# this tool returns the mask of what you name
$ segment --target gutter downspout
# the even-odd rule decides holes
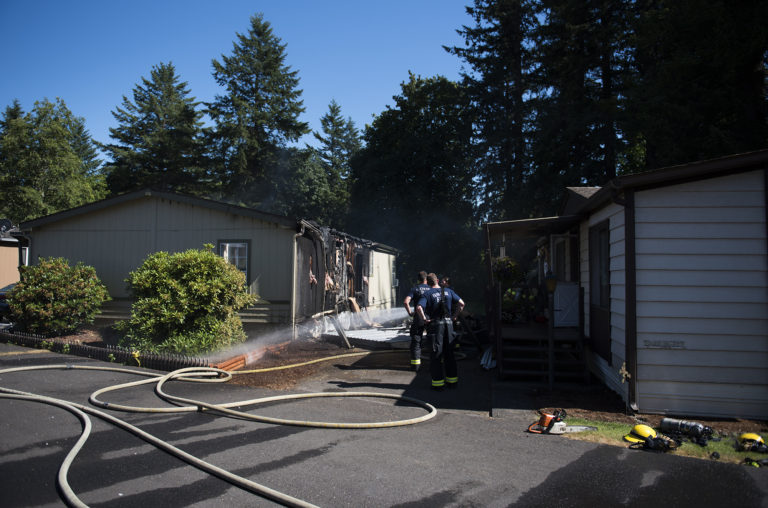
[[[635,212],[635,195],[633,190],[627,188],[623,193],[623,199],[613,196],[613,202],[624,207],[625,249],[625,356],[628,390],[627,406],[634,411],[638,411],[637,396],[637,293],[636,270],[636,235]]]
[[[305,229],[305,225],[303,221],[300,224],[300,231],[294,235],[292,250],[292,281],[291,304],[291,314],[292,336],[292,340],[296,340],[297,338],[296,316],[297,294],[297,270],[298,272],[297,260],[298,240],[304,235]]]

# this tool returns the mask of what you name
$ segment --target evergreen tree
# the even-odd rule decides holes
[[[172,63],[162,63],[151,68],[150,79],[142,78],[140,84],[134,87],[131,101],[123,95],[122,106],[111,113],[119,125],[115,128],[110,128],[110,137],[118,143],[103,146],[113,160],[105,166],[109,188],[113,194],[121,193],[148,187],[206,196],[213,191],[211,178],[207,175],[202,157],[201,118],[203,113],[196,108],[200,104],[188,95],[187,82],[180,82]]]
[[[351,118],[344,119],[341,114],[341,107],[332,99],[327,113],[321,117],[322,134],[317,132],[312,133],[320,145],[315,150],[325,172],[329,193],[327,205],[327,224],[336,228],[343,229],[344,225],[344,220],[348,213],[351,188],[350,175],[350,165],[352,158],[360,151],[362,144],[360,135]]]
[[[273,33],[270,24],[260,14],[250,17],[250,30],[245,34],[238,34],[231,56],[222,55],[221,62],[213,60],[213,75],[217,83],[226,90],[225,94],[216,96],[208,111],[215,125],[210,142],[219,165],[220,176],[231,195],[238,194],[241,200],[251,205],[260,204],[267,196],[263,181],[269,168],[275,166],[284,146],[289,142],[294,142],[308,132],[307,124],[299,121],[299,115],[304,111],[297,73],[285,65],[285,46]]]
[[[633,145],[635,157],[628,160],[626,169],[631,171],[654,168],[763,148],[768,140],[766,98],[766,55],[768,51],[768,30],[764,27],[768,15],[768,3],[762,0],[749,0],[734,2],[719,0],[696,1],[692,0],[638,0],[635,32],[634,61],[636,79],[628,94],[629,110],[625,130]]]
[[[0,216],[7,217],[17,223],[85,204],[103,198],[106,192],[103,180],[96,170],[100,162],[95,158],[95,146],[87,132],[82,118],[74,116],[61,99],[51,102],[46,99],[41,102],[36,102],[32,111],[24,115],[17,101],[6,109],[0,126]]]
[[[18,99],[14,99],[13,103],[9,106],[7,106],[5,110],[2,118],[0,118],[0,136],[3,136],[11,126],[12,122],[21,118],[25,115]]]
[[[575,2],[571,0],[542,0],[541,26],[536,30],[537,94],[534,103],[536,118],[532,146],[533,159],[528,208],[534,215],[555,213],[563,187],[571,185],[601,185],[615,175],[618,153],[621,148],[621,136],[617,130],[622,104],[619,99],[625,95],[629,29],[629,9],[626,1],[591,0]]]
[[[353,161],[352,226],[354,233],[368,236],[404,250],[400,259],[407,273],[415,273],[425,268],[455,275],[473,266],[472,257],[477,251],[475,242],[473,214],[472,127],[468,97],[463,87],[441,76],[423,79],[410,74],[409,81],[401,84],[402,94],[394,97],[395,103],[375,118],[364,134],[365,146]]]
[[[481,191],[481,204],[484,215],[495,219],[520,217],[525,211],[525,186],[530,164],[529,142],[531,118],[531,105],[526,99],[533,91],[532,73],[531,32],[537,23],[534,0],[475,0],[472,7],[466,7],[475,24],[471,27],[465,26],[457,32],[464,37],[465,47],[446,48],[449,52],[459,56],[471,69],[463,76],[472,96],[474,103],[479,157],[478,168]]]
[[[262,209],[285,216],[314,220],[321,224],[336,227],[333,204],[335,198],[329,185],[328,178],[324,164],[315,150],[310,148],[302,149],[292,147],[283,149],[277,165],[270,166],[263,185],[267,198],[260,203]]]

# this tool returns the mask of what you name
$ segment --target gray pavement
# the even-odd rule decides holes
[[[431,392],[428,372],[411,373],[406,367],[407,355],[393,354],[332,361],[291,392],[373,391],[402,394],[433,404],[439,411],[435,418],[412,426],[365,430],[321,429],[260,423],[203,412],[156,414],[109,412],[195,456],[268,487],[323,507],[458,506],[657,506],[694,507],[723,506],[768,507],[768,470],[647,452],[525,432],[527,425],[536,419],[536,403],[520,385],[497,382],[493,373],[482,370],[474,358],[460,362],[460,386],[456,391]],[[93,417],[93,433],[72,465],[68,482],[83,502],[96,506],[273,506],[277,503],[233,486],[155,448],[135,436]],[[59,408],[18,400],[0,399],[0,504],[5,507],[64,505],[55,483],[58,467],[80,434],[81,425],[75,417]],[[283,418],[329,421],[375,421],[411,418],[424,414],[424,409],[386,399],[366,398],[296,400],[248,408],[248,412]],[[0,374],[0,386],[87,404],[89,395],[99,387],[140,379],[130,374],[69,369]],[[166,388],[171,393],[216,403],[246,400],[284,392],[233,385],[174,382]],[[110,366],[103,362],[0,344],[0,369],[32,365],[65,364]],[[102,395],[111,402],[156,407],[170,406],[156,397],[150,385]]]

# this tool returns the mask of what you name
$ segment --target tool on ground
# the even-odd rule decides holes
[[[586,431],[597,430],[597,427],[591,426],[567,426],[563,420],[568,416],[564,409],[556,409],[553,414],[540,412],[541,417],[538,421],[533,423],[528,427],[528,431],[532,433],[545,434],[558,434],[582,432]]]

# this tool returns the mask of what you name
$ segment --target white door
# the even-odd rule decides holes
[[[573,327],[578,326],[579,322],[579,287],[578,283],[559,281],[556,287],[554,295],[554,327]]]

